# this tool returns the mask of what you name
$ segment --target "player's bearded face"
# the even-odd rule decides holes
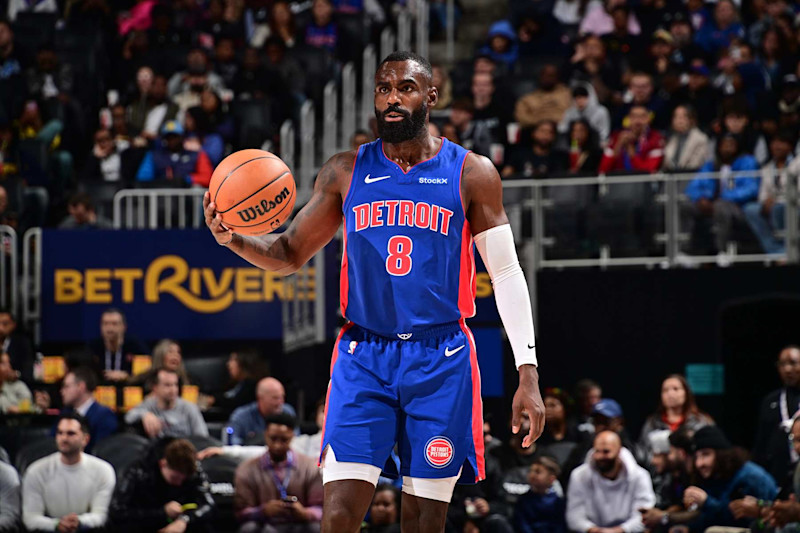
[[[410,113],[398,105],[390,105],[386,110],[381,111],[376,108],[375,112],[377,120],[378,134],[384,142],[393,143],[398,143],[411,140],[419,136],[426,127],[427,109],[427,104],[423,101],[419,107]],[[395,113],[404,116],[403,120],[394,122],[386,122],[386,116],[391,113]]]

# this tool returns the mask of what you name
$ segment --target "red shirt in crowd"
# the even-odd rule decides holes
[[[665,141],[662,135],[656,130],[649,129],[635,142],[635,152],[632,157],[626,149],[622,149],[615,157],[615,148],[622,130],[613,132],[605,149],[599,168],[600,174],[619,170],[638,171],[644,173],[652,173],[660,169],[663,161]]]

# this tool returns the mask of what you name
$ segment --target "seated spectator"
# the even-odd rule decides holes
[[[208,131],[219,135],[223,139],[227,140],[233,137],[235,126],[219,94],[207,87],[201,94],[200,103],[200,108],[205,117],[208,125]],[[215,156],[225,150],[216,145],[216,151]]]
[[[483,123],[484,127],[492,132],[492,138],[495,143],[500,143],[504,141],[506,136],[506,126],[512,119],[513,108],[509,105],[510,98],[502,94],[495,85],[495,79],[488,73],[475,73],[472,78],[471,89],[474,108],[474,121]]]
[[[356,130],[352,137],[350,145],[352,150],[357,150],[363,144],[369,143],[373,141],[372,135],[368,131],[363,129],[358,129],[360,130]],[[429,123],[429,127],[430,125],[433,123]]]
[[[695,110],[687,105],[679,105],[674,109],[672,119],[672,133],[669,137],[664,150],[664,161],[663,170],[675,172],[699,169],[706,161],[709,153],[709,138],[697,128]]]
[[[436,104],[430,109],[433,111],[438,111],[448,109],[453,102],[453,95],[452,82],[449,73],[446,68],[436,63],[432,68],[433,75],[432,80],[433,86],[438,89],[439,96]]]
[[[784,230],[785,223],[786,188],[788,179],[795,179],[799,185],[800,166],[793,157],[794,136],[787,132],[782,132],[773,138],[770,144],[770,159],[762,168],[761,178],[758,197],[758,201],[745,205],[744,212],[747,222],[759,240],[765,253],[784,253],[785,249],[784,243],[775,236],[775,232]]]
[[[315,413],[315,424],[317,431],[313,434],[301,434],[296,436],[292,442],[292,449],[297,452],[310,457],[315,458],[321,457],[321,448],[323,437],[323,432],[325,417],[325,400],[324,398],[317,402]]]
[[[617,128],[624,127],[625,120],[634,106],[643,106],[652,113],[651,121],[653,128],[661,130],[666,130],[669,124],[669,107],[663,98],[657,92],[651,75],[643,72],[635,72],[630,75],[626,94],[622,96],[623,102],[618,108],[613,119],[613,127]]]
[[[699,510],[686,510],[683,504],[683,491],[690,483],[692,443],[693,432],[684,426],[669,435],[667,439],[667,448],[668,452],[661,462],[658,462],[655,469],[654,484],[656,503],[654,507],[647,509],[642,509],[642,520],[646,528],[655,531],[665,532],[672,526],[683,524],[689,524],[699,516]],[[653,439],[653,447],[655,453],[661,451],[655,441],[661,439]]]
[[[80,177],[82,182],[121,182],[121,154],[122,150],[118,150],[111,133],[109,130],[102,128],[95,133],[94,140],[94,144],[91,155],[87,159]]]
[[[90,196],[86,193],[76,193],[70,197],[67,204],[68,214],[59,224],[59,229],[70,230],[113,229],[113,223],[109,220],[97,214],[94,204]]]
[[[511,517],[519,496],[530,490],[528,475],[530,467],[542,454],[541,450],[536,446],[522,447],[522,440],[525,432],[530,430],[530,417],[524,412],[518,433],[510,435],[508,441],[495,448],[492,452],[493,457],[497,462],[499,467],[498,472],[499,482],[495,482],[498,486],[488,486],[484,488],[485,494],[483,499],[487,501],[495,499],[494,506],[498,511],[491,509],[491,505],[486,506],[485,513],[498,512]]]
[[[25,105],[22,114],[16,122],[18,139],[22,141],[32,139],[40,142],[47,148],[48,154],[46,164],[52,165],[52,170],[38,178],[47,180],[39,185],[46,186],[51,197],[59,200],[63,197],[72,181],[74,168],[72,153],[62,148],[62,135],[65,125],[63,121],[55,118],[45,121],[42,114],[38,103],[34,100],[28,100]],[[37,176],[31,176],[30,180],[37,178]]]
[[[529,127],[541,121],[548,120],[558,123],[563,117],[572,102],[571,92],[569,88],[560,81],[558,66],[552,64],[546,64],[541,68],[538,78],[537,89],[523,96],[517,101],[514,116],[521,128]]]
[[[10,122],[21,114],[26,96],[26,83],[19,53],[15,48],[14,37],[14,32],[8,20],[0,19],[0,121]]]
[[[240,39],[243,34],[244,30],[242,23],[236,12],[235,6],[223,0],[209,0],[207,10],[207,15],[201,26],[203,33],[211,36],[216,44],[226,39],[235,40]]]
[[[93,394],[97,384],[97,377],[89,367],[77,367],[69,371],[64,377],[60,389],[63,405],[62,414],[76,413],[85,418],[89,428],[90,439],[85,448],[86,453],[91,453],[94,445],[117,431],[118,423],[116,414],[110,409],[94,400]],[[48,392],[36,392],[36,403],[42,409],[50,408],[51,402]],[[53,426],[53,434],[56,434],[57,426]]]
[[[108,308],[102,313],[100,323],[101,337],[89,343],[88,348],[92,355],[93,359],[92,363],[96,372],[106,380],[118,382],[126,380],[129,376],[134,355],[148,354],[149,350],[142,342],[133,335],[127,335],[127,324],[125,315],[121,310],[114,308]]]
[[[543,120],[533,126],[531,133],[531,144],[525,144],[519,143],[507,158],[507,162],[502,171],[502,177],[514,176],[529,178],[549,178],[555,173],[564,171],[567,167],[568,161],[566,154],[555,147],[557,135],[556,124],[549,120]]]
[[[656,413],[647,418],[641,432],[638,444],[638,452],[640,460],[645,463],[650,463],[653,451],[650,446],[652,434],[665,432],[668,434],[683,426],[692,432],[696,432],[699,428],[713,423],[713,419],[698,408],[694,395],[685,377],[679,374],[672,374],[662,381],[659,404]]]
[[[290,447],[294,436],[295,420],[291,415],[277,414],[266,418],[264,436],[267,449],[260,457],[250,459],[239,465],[236,471],[234,505],[237,518],[243,524],[238,531],[245,533],[268,531],[285,532],[318,532],[322,515],[323,491],[321,474],[317,464],[317,460],[294,452]]]
[[[570,530],[591,533],[598,533],[606,528],[616,533],[632,533],[644,531],[640,509],[653,507],[655,500],[651,479],[647,471],[637,465],[633,455],[623,447],[619,435],[610,431],[603,431],[596,436],[591,458],[584,464],[575,469],[571,474],[567,499],[566,521]]]
[[[339,31],[338,26],[333,19],[333,6],[330,0],[313,0],[311,10],[311,14],[312,20],[305,29],[304,41],[306,45],[326,50],[332,54],[336,54],[337,48],[340,43]]]
[[[672,99],[680,104],[689,105],[697,113],[697,122],[700,129],[708,131],[717,116],[718,102],[721,97],[711,83],[709,68],[699,60],[690,66],[688,74],[688,82],[675,93]],[[708,153],[713,153],[710,147]]]
[[[269,3],[267,0],[254,0],[247,3],[243,14],[245,34],[247,44],[254,48],[261,48],[264,44],[265,39],[270,35],[269,20],[270,16]]]
[[[602,2],[596,2],[589,6],[587,14],[580,23],[579,34],[583,35],[590,34],[598,37],[613,31],[614,23],[611,13],[615,6],[624,5],[624,0],[605,0]],[[641,29],[635,15],[631,15],[628,20],[628,31],[634,35],[640,35]]]
[[[572,105],[567,109],[558,125],[558,131],[562,134],[568,134],[571,124],[578,120],[584,120],[598,133],[600,142],[605,142],[610,132],[610,116],[608,110],[598,102],[597,95],[591,84],[584,82],[579,82],[572,90]]]
[[[276,379],[272,377],[267,377],[259,381],[256,390],[256,401],[238,408],[232,414],[227,424],[230,429],[229,440],[228,444],[238,445],[245,444],[250,444],[253,439],[263,435],[265,428],[265,421],[267,417],[283,413],[296,417],[294,409],[289,405],[285,403],[285,391],[283,385]]]
[[[616,63],[608,60],[606,47],[600,37],[589,35],[575,43],[575,52],[570,61],[572,69],[571,83],[582,82],[589,83],[594,88],[599,102],[604,103],[610,102],[612,98],[623,90],[622,79],[622,72]]]
[[[182,354],[180,345],[175,341],[171,339],[163,339],[154,346],[152,352],[152,365],[150,369],[138,375],[132,377],[127,381],[130,385],[151,387],[155,380],[158,370],[163,369],[174,371],[179,376],[179,386],[190,385],[191,381],[182,360]]]
[[[536,13],[535,8],[523,14],[517,24],[517,38],[519,45],[519,56],[526,58],[538,57],[544,55],[551,57],[567,57],[571,51],[565,30],[557,19],[549,13]]]
[[[231,353],[226,365],[230,377],[229,388],[223,392],[214,396],[210,404],[218,408],[231,410],[256,400],[256,391],[258,380],[264,375],[264,370],[258,354],[252,351],[239,351]]]
[[[184,147],[184,130],[180,123],[173,121],[168,121],[161,129],[162,138],[153,149],[149,150],[142,161],[135,179],[140,182],[173,183],[177,187],[196,185],[207,187],[210,181],[213,170],[207,154],[202,150],[192,150]]]
[[[157,74],[153,76],[151,84],[147,90],[141,90],[141,84],[139,98],[128,105],[127,111],[130,118],[131,127],[135,133],[149,140],[154,140],[158,138],[158,134],[164,123],[175,119],[179,111],[178,105],[168,96],[167,87],[167,79],[163,75]],[[142,76],[147,76],[147,67],[142,67],[137,75],[137,79]]]
[[[753,461],[766,469],[775,480],[782,483],[791,473],[792,461],[789,448],[786,441],[793,415],[800,410],[800,346],[788,345],[779,352],[776,367],[781,384],[780,388],[772,391],[764,397],[760,405],[755,441],[752,454]]]
[[[739,15],[733,0],[723,0],[717,2],[714,9],[713,19],[707,19],[698,30],[694,38],[696,43],[711,57],[715,57],[720,50],[729,46],[734,38],[745,38],[744,30],[742,25],[739,21]]]
[[[748,203],[757,199],[759,180],[757,173],[759,167],[758,163],[752,155],[742,152],[737,138],[729,133],[720,139],[716,149],[716,157],[701,168],[697,178],[690,182],[684,191],[693,204],[695,228],[698,222],[713,216],[713,229],[716,251],[724,255],[735,222],[745,223],[742,208]],[[753,171],[752,176],[729,177],[731,172]],[[719,179],[705,178],[701,175],[714,172],[720,174]]]
[[[34,351],[30,341],[24,334],[17,330],[17,323],[14,315],[11,310],[4,308],[0,308],[0,347],[2,347],[2,351],[8,353],[10,358],[11,366],[19,372],[19,378],[28,384],[33,384]]]
[[[566,392],[559,388],[548,387],[544,389],[543,398],[545,409],[545,430],[541,437],[536,441],[537,445],[546,447],[547,445],[560,442],[577,442],[581,440],[581,436],[576,428],[568,422],[567,410],[572,401],[566,393]]]
[[[548,457],[538,457],[529,469],[528,478],[530,485],[530,490],[518,498],[514,511],[514,523],[515,531],[521,533],[566,533],[565,513],[566,507],[564,495],[554,490],[561,469],[556,462]]]
[[[572,174],[596,174],[602,157],[602,152],[597,133],[585,119],[578,119],[569,124],[568,135],[569,150],[567,171]]]
[[[148,451],[146,456],[135,463],[126,471],[115,492],[110,507],[110,517],[114,531],[137,533],[161,533],[206,532],[211,531],[208,524],[216,505],[209,491],[208,478],[200,466],[194,446],[188,440],[167,438],[156,441]]]
[[[759,165],[765,163],[769,157],[769,152],[765,138],[754,128],[751,122],[749,110],[744,102],[737,101],[724,110],[722,116],[722,135],[729,134],[736,136],[739,143],[740,150],[744,153],[748,153],[755,157]],[[712,155],[716,148],[715,141],[711,148]]]
[[[291,48],[296,44],[297,35],[296,22],[289,3],[285,0],[277,0],[272,4],[269,25],[270,37],[274,37],[281,40],[285,46]]]
[[[202,92],[208,89],[214,90],[208,82],[208,73],[199,69],[193,69],[188,72],[186,85],[185,89],[172,96],[172,99],[177,106],[179,110],[176,118],[181,119],[189,108],[200,105]]]
[[[504,66],[508,71],[512,71],[519,55],[519,51],[518,47],[516,34],[510,22],[505,20],[495,22],[489,27],[486,44],[479,50],[479,54],[487,56],[497,63]]]
[[[53,46],[49,44],[44,44],[37,50],[36,55],[35,65],[28,68],[26,72],[27,86],[27,92],[29,97],[43,104],[46,109],[57,109],[59,105],[57,101],[67,101],[75,86],[75,77],[72,67],[69,63],[61,63]]]
[[[214,59],[213,66],[214,72],[218,74],[226,87],[233,87],[233,83],[239,68],[239,64],[236,58],[236,52],[233,36],[229,37],[221,37],[215,41],[214,50]]]
[[[226,88],[221,77],[212,70],[212,65],[206,52],[200,48],[194,48],[187,55],[185,70],[173,74],[168,83],[168,93],[170,97],[174,98],[178,95],[192,90],[192,86],[198,84],[198,79],[202,79],[202,85],[207,86],[216,91],[224,90]]]
[[[398,505],[400,498],[397,489],[390,485],[386,484],[379,484],[376,488],[365,525],[361,530],[362,533],[401,533],[400,526],[398,522]]]
[[[800,485],[795,480],[800,480],[800,465],[791,474],[791,479],[786,479],[781,488],[780,500],[776,500],[769,509],[763,509],[762,515],[765,519],[767,526],[781,528],[792,522],[800,522],[800,503],[797,498],[800,497]],[[800,417],[794,416],[790,436],[793,451],[800,456]]]
[[[178,397],[179,390],[178,383],[178,374],[173,370],[163,368],[157,371],[152,395],[147,398],[140,404],[129,411],[125,416],[125,423],[129,425],[141,425],[146,436],[152,439],[167,436],[179,437],[194,436],[208,436],[208,428],[197,406]]]
[[[242,100],[259,99],[264,98],[268,93],[266,86],[270,81],[270,77],[266,68],[262,63],[261,58],[257,49],[248,46],[244,51],[241,67],[237,72],[236,76],[232,84],[233,89],[238,98]]]
[[[592,380],[588,379],[582,379],[576,383],[575,392],[577,411],[571,418],[571,423],[585,436],[593,437],[595,433],[595,429],[592,420],[595,405],[602,400],[602,389],[599,384]]]
[[[451,107],[450,122],[442,126],[442,132],[445,137],[478,154],[487,156],[491,155],[491,147],[493,140],[492,131],[486,127],[486,123],[474,121],[474,106],[471,100],[467,98],[458,98]]]
[[[658,131],[650,128],[652,113],[643,105],[638,104],[631,107],[628,116],[629,126],[612,134],[608,144],[604,151],[599,168],[600,173],[607,173],[613,171],[624,171],[640,173],[654,173],[660,169],[664,158],[664,139]]]
[[[58,451],[34,462],[26,470],[22,483],[22,494],[23,502],[22,515],[24,524],[29,532],[60,531],[100,531],[105,526],[108,515],[109,504],[114,490],[116,479],[114,468],[107,462],[83,452],[90,439],[89,428],[85,418],[76,414],[62,414],[57,424],[56,441]]]
[[[0,533],[15,533],[20,530],[20,516],[21,512],[20,493],[20,482],[18,474],[15,468],[0,460]]]
[[[4,352],[0,354],[0,413],[13,413],[26,412],[31,408],[32,400],[32,395],[30,390],[26,384],[18,378],[17,373],[11,365],[10,360],[10,355]]]
[[[629,20],[633,15],[629,7],[623,3],[615,6],[609,11],[612,19],[612,31],[604,33],[601,37],[606,45],[606,48],[611,60],[629,66],[639,55],[646,42],[637,34],[632,33],[629,28]]]
[[[698,482],[684,490],[684,503],[687,507],[696,506],[700,511],[700,517],[691,525],[701,531],[711,526],[749,527],[750,521],[746,518],[735,518],[729,505],[733,503],[733,498],[750,496],[757,500],[773,500],[777,494],[778,490],[774,480],[764,469],[748,460],[748,454],[744,449],[733,446],[717,426],[706,426],[696,432],[693,439],[694,457],[694,466]]]

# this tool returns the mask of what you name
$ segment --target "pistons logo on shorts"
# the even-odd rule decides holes
[[[441,436],[430,438],[425,447],[425,458],[429,465],[435,468],[443,468],[447,466],[452,462],[454,454],[454,447],[451,441],[445,437]]]

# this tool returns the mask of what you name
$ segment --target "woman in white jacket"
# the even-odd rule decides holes
[[[710,146],[708,137],[696,127],[696,115],[689,105],[680,105],[675,108],[672,118],[672,131],[664,151],[665,153],[663,171],[673,172],[697,170],[708,160]]]

